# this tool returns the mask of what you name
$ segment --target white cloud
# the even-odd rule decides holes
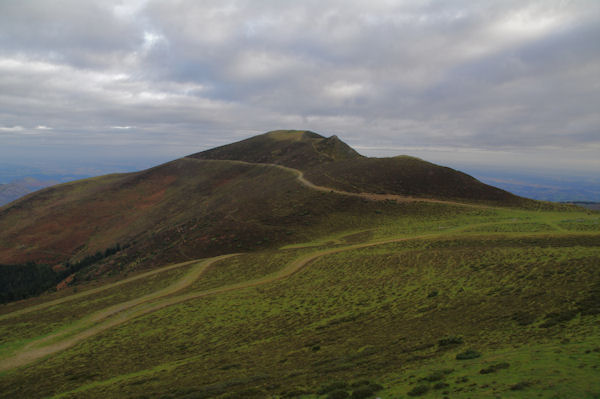
[[[24,131],[24,128],[21,126],[12,126],[8,127],[4,126],[0,126],[0,131],[7,132],[20,132]]]

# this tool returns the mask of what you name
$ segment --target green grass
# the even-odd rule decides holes
[[[20,347],[32,339],[58,331],[91,314],[96,311],[157,291],[171,284],[180,278],[189,270],[190,266],[183,266],[174,269],[159,273],[106,290],[94,295],[85,296],[67,302],[14,317],[8,317],[0,320],[0,357],[5,353]]]
[[[433,204],[376,204],[371,215],[360,214],[344,219],[343,214],[332,213],[330,227],[318,224],[312,237],[288,249],[249,253],[216,262],[185,293],[199,292],[272,275],[297,258],[329,248],[341,251],[316,258],[299,272],[281,280],[194,299],[157,310],[95,335],[68,349],[24,367],[0,373],[0,397],[122,398],[281,397],[325,398],[324,386],[338,381],[337,389],[351,393],[379,383],[382,388],[375,395],[384,399],[416,397],[593,398],[600,394],[600,235],[592,228],[598,216],[584,213],[543,212]],[[55,307],[39,322],[40,311],[1,321],[8,337],[12,326],[19,332],[29,323],[36,326],[29,336],[44,335],[44,323],[70,323],[66,317],[72,306],[82,306],[82,314],[119,298],[117,293],[109,290],[80,305],[66,302]],[[139,287],[128,286],[121,295],[137,296],[164,286],[158,278]],[[470,349],[482,356],[460,361],[456,356]],[[404,240],[358,248],[356,244],[394,239]],[[569,228],[572,219],[585,228]]]
[[[187,291],[198,291],[207,290],[223,286],[256,279],[274,273],[282,268],[288,263],[304,253],[309,253],[309,250],[293,249],[295,250],[275,251],[264,251],[253,253],[243,253],[238,256],[222,260],[213,265],[203,274],[202,278],[198,280],[187,289]]]

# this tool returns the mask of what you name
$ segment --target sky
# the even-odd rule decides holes
[[[114,168],[142,168],[275,129],[308,129],[326,136],[335,134],[363,154],[371,156],[415,155],[433,162],[474,171],[488,169],[570,175],[597,175],[600,170],[600,0],[408,1],[301,0],[297,1],[99,0],[0,0],[0,168],[2,164],[63,165],[107,172]]]

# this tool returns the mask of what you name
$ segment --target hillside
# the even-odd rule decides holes
[[[227,161],[204,161],[184,158],[143,172],[106,176],[55,186],[28,196],[0,210],[0,264],[20,264],[31,261],[52,266],[68,262],[72,266],[91,256],[117,246],[128,247],[105,259],[98,259],[91,271],[93,275],[135,270],[161,264],[168,260],[181,261],[238,250],[251,250],[272,246],[279,242],[305,238],[314,230],[335,228],[323,226],[325,216],[332,212],[351,213],[361,209],[367,210],[373,206],[354,198],[338,195],[327,196],[303,186],[289,172],[268,166],[244,164]]]
[[[377,159],[363,157],[335,136],[327,138],[309,131],[275,131],[173,161],[141,172],[105,176],[58,185],[36,192],[0,209],[0,264],[6,277],[0,283],[9,299],[27,296],[27,287],[13,285],[13,280],[47,280],[47,269],[51,267],[57,278],[71,283],[104,275],[127,272],[173,262],[226,253],[236,250],[248,251],[308,239],[316,234],[331,232],[345,227],[348,216],[371,212],[378,207],[372,200],[383,199],[404,203],[419,198],[428,201],[454,201],[470,203],[487,203],[505,206],[543,206],[481,183],[465,174],[411,157]],[[331,215],[339,215],[340,225],[331,225]],[[50,288],[60,281],[49,281],[43,288]],[[28,261],[38,265],[24,267]],[[38,294],[39,286],[30,291]],[[389,197],[376,198],[383,193]]]
[[[85,282],[80,287],[0,307],[0,398],[286,398],[306,399],[440,397],[465,398],[595,398],[600,391],[600,333],[600,220],[597,213],[521,210],[502,207],[462,206],[444,203],[376,201],[372,210],[356,209],[356,213],[330,214],[328,224],[339,227],[333,234],[315,232],[310,241],[282,247],[177,263],[169,262],[151,271],[100,284]]]

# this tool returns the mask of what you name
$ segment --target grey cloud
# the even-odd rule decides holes
[[[22,126],[25,131],[0,131],[0,151],[15,144],[98,145],[143,143],[159,152],[168,143],[181,150],[218,144],[275,128],[307,128],[327,134],[338,134],[354,145],[369,147],[428,146],[480,150],[533,150],[541,154],[549,148],[579,148],[600,145],[598,106],[600,98],[596,77],[600,76],[600,3],[593,1],[404,1],[391,3],[382,1],[200,1],[62,1],[58,2],[4,0],[0,5],[0,127]],[[52,131],[34,128],[51,125]]]

